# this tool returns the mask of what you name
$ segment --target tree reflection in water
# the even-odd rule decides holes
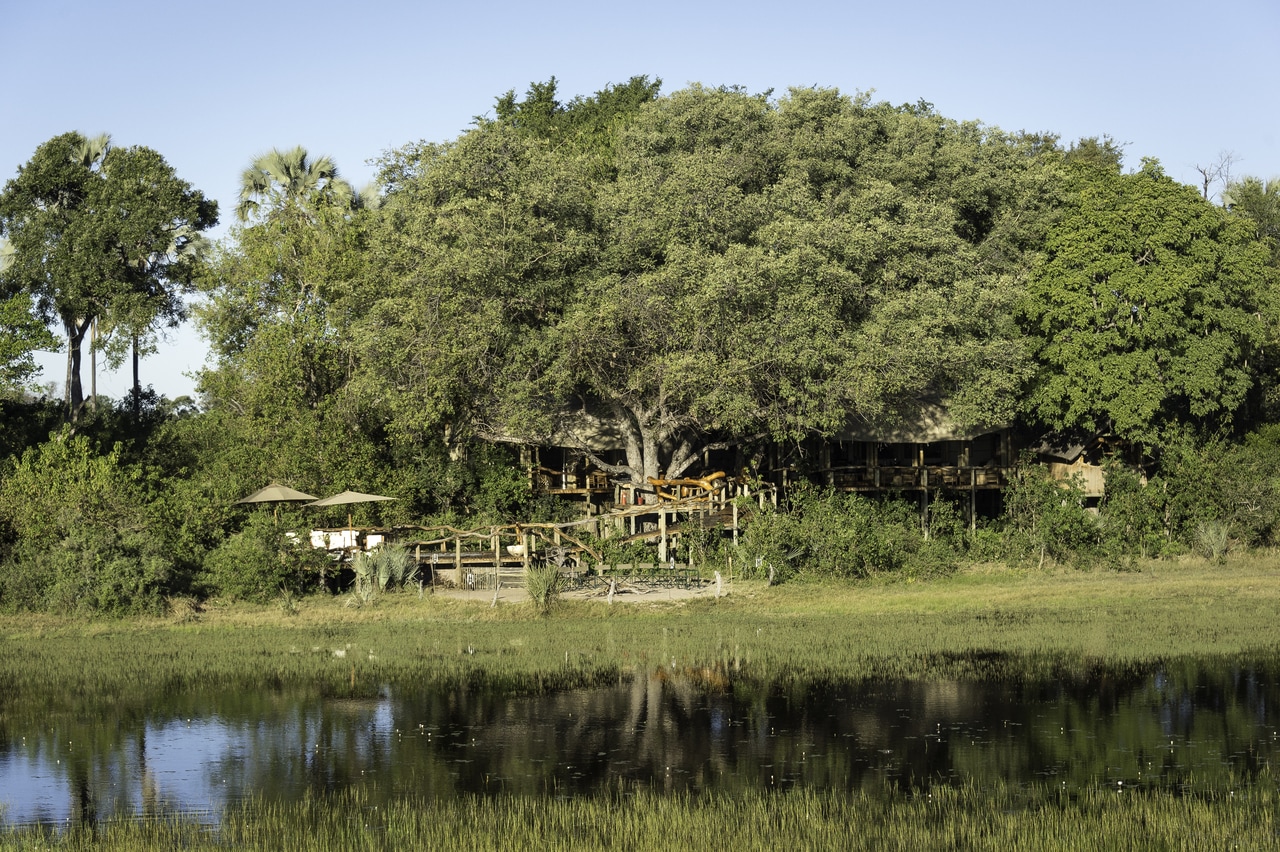
[[[1277,661],[1175,660],[1154,668],[1098,669],[1059,680],[1017,678],[990,681],[812,682],[763,683],[708,670],[644,672],[608,688],[519,696],[487,688],[396,687],[371,700],[328,699],[306,692],[157,696],[142,714],[78,711],[72,720],[11,712],[0,731],[0,797],[7,823],[92,823],[115,814],[151,815],[173,811],[211,819],[220,808],[245,799],[288,800],[362,786],[375,803],[406,794],[450,797],[465,793],[567,796],[643,788],[670,792],[805,787],[853,791],[969,782],[1142,787],[1224,789],[1248,783],[1277,756]]]

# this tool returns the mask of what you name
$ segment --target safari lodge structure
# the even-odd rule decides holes
[[[959,506],[972,529],[980,518],[997,516],[1021,452],[1037,457],[1056,479],[1082,482],[1087,500],[1101,496],[1102,468],[1095,463],[1098,447],[1082,441],[1064,446],[1029,439],[1008,428],[970,434],[955,428],[941,411],[932,411],[914,424],[894,430],[847,429],[831,438],[815,438],[785,447],[775,442],[746,443],[704,453],[697,471],[677,478],[652,478],[641,484],[603,469],[624,464],[625,450],[620,440],[600,431],[573,446],[553,438],[541,443],[513,441],[533,495],[576,503],[581,509],[579,520],[556,523],[521,523],[467,530],[444,527],[403,527],[390,530],[317,531],[346,552],[356,552],[388,539],[404,545],[429,581],[479,589],[519,585],[532,564],[555,564],[568,575],[617,573],[671,579],[693,574],[693,559],[684,541],[687,530],[713,530],[736,543],[750,512],[774,505],[800,482],[870,497],[897,497],[919,503],[923,531],[930,504],[942,498]],[[648,544],[649,560],[615,565],[607,562],[599,544]]]

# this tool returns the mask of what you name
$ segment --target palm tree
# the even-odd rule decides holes
[[[76,148],[73,157],[82,167],[91,170],[102,163],[112,144],[110,134],[103,133],[95,137],[85,137]]]
[[[93,171],[101,168],[108,152],[112,149],[112,140],[110,134],[102,133],[93,137],[82,137],[71,153],[72,161],[87,171]],[[91,375],[89,405],[96,410],[97,404],[97,392],[96,388],[98,341],[98,317],[95,316],[87,320],[90,338],[90,369]],[[68,378],[65,391],[68,408],[72,406],[72,381],[73,353],[71,349],[75,344],[72,339],[73,333],[72,325],[68,323]]]
[[[269,216],[272,212],[293,209],[305,212],[318,206],[356,207],[360,197],[348,182],[341,178],[333,161],[327,155],[312,159],[302,146],[286,151],[275,149],[256,158],[242,174],[240,200],[236,210],[237,217],[242,223],[265,209]]]

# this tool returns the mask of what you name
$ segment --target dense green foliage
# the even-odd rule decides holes
[[[0,595],[11,607],[46,608],[64,611],[142,612],[162,609],[162,595],[174,587],[172,561],[165,555],[163,542],[154,530],[144,500],[144,488],[136,479],[136,473],[121,465],[119,446],[103,454],[95,453],[86,437],[64,435],[26,451],[0,487],[0,512],[16,533],[6,571],[0,577]]]
[[[1053,160],[1039,141],[824,90],[796,89],[778,101],[737,90],[694,87],[662,99],[611,98],[612,91],[564,108],[563,119],[607,101],[615,109],[608,146],[559,145],[518,116],[482,124],[449,145],[402,149],[388,163],[384,222],[374,251],[389,261],[379,269],[373,308],[353,332],[369,345],[361,384],[394,401],[389,416],[404,429],[444,422],[452,435],[538,439],[557,434],[586,449],[577,431],[584,406],[627,443],[627,461],[614,469],[633,477],[680,476],[708,445],[759,433],[781,438],[835,432],[851,422],[886,424],[914,415],[922,398],[946,398],[959,421],[978,428],[1008,421],[1031,363],[1013,319],[1016,280],[1026,273]]]
[[[355,509],[357,522],[485,524],[561,516],[565,507],[534,500],[512,442],[566,445],[623,481],[694,473],[707,451],[742,446],[746,476],[767,480],[763,446],[805,449],[834,436],[896,429],[939,407],[967,435],[999,427],[1110,438],[1109,492],[1098,504],[1024,463],[991,516],[969,530],[960,509],[931,493],[928,505],[793,489],[777,511],[744,512],[748,528],[738,549],[704,529],[683,531],[682,553],[707,566],[732,560],[763,576],[937,576],[969,561],[1124,566],[1144,557],[1280,544],[1273,499],[1280,462],[1272,420],[1280,415],[1276,186],[1250,177],[1229,186],[1221,209],[1168,178],[1152,160],[1126,174],[1121,149],[1107,137],[1072,143],[945,118],[925,102],[898,106],[812,87],[775,95],[695,85],[663,96],[658,81],[639,76],[587,96],[561,99],[554,79],[497,98],[493,114],[454,139],[384,151],[377,188],[356,193],[330,160],[299,147],[254,157],[243,173],[236,225],[212,252],[198,250],[217,210],[152,151],[66,133],[42,145],[0,196],[0,608],[139,612],[177,594],[262,600],[334,586],[334,577],[286,535],[341,516],[235,506],[234,501],[273,479],[316,494],[352,488],[398,499]],[[104,332],[94,345],[116,358],[185,314],[184,296],[197,284],[205,296],[196,313],[215,360],[199,377],[199,407],[136,389],[130,403],[82,413],[78,358],[94,318]],[[51,345],[50,326],[68,335],[70,431],[58,431],[48,404],[14,396],[31,381],[31,350]],[[636,543],[603,545],[641,563]],[[600,454],[601,435],[622,448],[621,458]]]
[[[75,132],[49,139],[0,191],[0,235],[8,240],[7,261],[0,269],[0,296],[23,294],[34,303],[36,317],[65,331],[68,342],[68,407],[73,420],[79,415],[83,400],[80,378],[81,345],[95,319],[104,323],[105,342],[94,342],[120,357],[126,346],[145,346],[158,328],[175,326],[185,315],[184,297],[195,275],[202,232],[217,223],[217,206],[180,178],[157,152],[146,147],[111,148],[107,138],[87,139]]]
[[[1072,171],[1069,200],[1046,246],[1046,256],[1027,287],[1023,312],[1038,337],[1037,354],[1042,364],[1027,401],[1037,420],[1059,430],[1103,431],[1146,446],[1161,446],[1169,430],[1190,424],[1210,432],[1230,429],[1256,381],[1250,366],[1267,338],[1267,325],[1257,320],[1263,311],[1270,320],[1274,310],[1267,246],[1249,237],[1246,222],[1209,205],[1192,188],[1170,181],[1153,161],[1146,161],[1137,174],[1081,166]]]
[[[7,397],[23,390],[38,371],[33,354],[39,350],[52,348],[57,344],[44,323],[34,316],[32,298],[27,294],[4,295],[4,290],[0,290],[0,396]],[[4,264],[4,258],[0,256],[0,265]]]

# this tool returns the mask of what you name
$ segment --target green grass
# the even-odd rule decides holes
[[[407,593],[380,596],[372,606],[346,607],[342,598],[306,597],[294,607],[214,606],[167,620],[92,621],[31,615],[0,617],[0,713],[12,711],[16,695],[43,694],[45,709],[58,696],[112,696],[125,703],[132,695],[240,685],[262,687],[303,686],[332,695],[371,694],[387,682],[489,683],[505,689],[532,690],[589,685],[673,662],[682,669],[715,669],[750,678],[949,678],[985,676],[995,659],[1016,667],[1063,667],[1152,662],[1179,656],[1272,653],[1280,646],[1280,558],[1256,558],[1219,565],[1198,560],[1147,564],[1140,572],[1030,572],[988,568],[926,583],[788,584],[776,588],[738,581],[727,598],[674,603],[613,605],[565,600],[544,617],[529,603],[488,604]]]
[[[673,664],[695,680],[762,684],[819,680],[1068,677],[1098,665],[1139,666],[1186,656],[1267,656],[1280,650],[1280,558],[1256,555],[1219,564],[1195,559],[1144,564],[1138,572],[1020,571],[991,566],[924,583],[876,579],[853,584],[733,583],[728,598],[677,603],[623,604],[565,600],[545,616],[530,603],[498,605],[412,594],[381,595],[367,606],[347,607],[342,598],[310,597],[289,606],[177,606],[168,620],[92,621],[31,615],[0,617],[0,729],[65,714],[81,720],[146,711],[152,699],[242,686],[246,696],[288,688],[335,696],[376,694],[385,683],[489,684],[496,688],[535,691],[603,683]],[[693,796],[617,790],[577,799],[507,797],[420,801],[411,794],[376,808],[359,789],[291,804],[262,802],[228,813],[219,833],[176,818],[121,820],[53,836],[34,829],[0,834],[0,849],[69,848],[166,849],[598,848],[1089,849],[1276,848],[1280,793],[1266,770],[1261,778],[1237,789],[1215,785],[1178,791],[938,788],[921,797],[810,790]]]
[[[1033,849],[1080,850],[1276,849],[1280,796],[1271,780],[1246,789],[1208,794],[1124,791],[1108,789],[1068,792],[1053,788],[1019,789],[937,788],[915,796],[801,790],[733,796],[670,796],[644,790],[578,798],[466,797],[442,802],[405,797],[388,806],[375,807],[354,791],[287,804],[259,803],[228,813],[219,831],[175,818],[112,821],[93,829],[77,829],[63,835],[33,829],[0,835],[0,850],[42,848],[143,850],[204,849],[339,850],[426,849],[651,850],[683,849],[910,850],[955,849],[990,850]]]

